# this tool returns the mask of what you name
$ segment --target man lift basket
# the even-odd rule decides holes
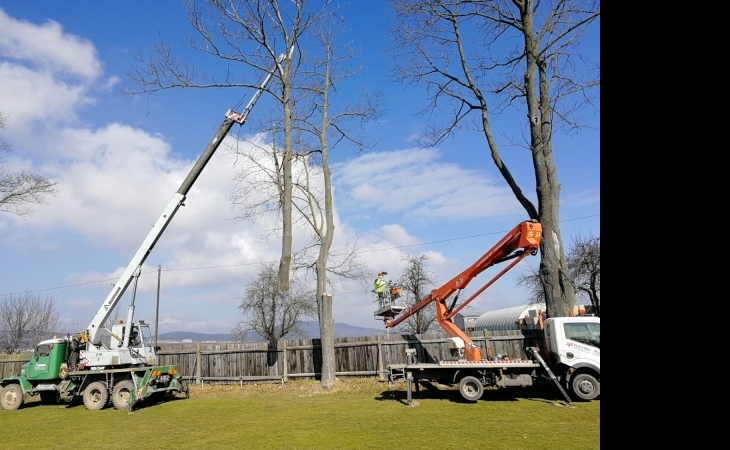
[[[378,295],[375,289],[372,291],[374,296],[374,317],[379,320],[386,318],[394,317],[402,312],[405,308],[405,306],[396,302],[401,296],[403,287],[391,281],[387,281],[382,297]]]

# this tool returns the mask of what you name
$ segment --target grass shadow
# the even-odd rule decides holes
[[[21,405],[19,409],[26,409],[33,408],[41,406],[45,406],[44,404],[39,401],[33,401],[29,402],[25,402]]]
[[[412,400],[433,400],[448,401],[453,403],[468,404],[475,403],[464,398],[457,389],[444,389],[430,383],[421,382],[421,387],[427,389],[421,389],[417,393],[414,388],[411,397]],[[395,401],[404,405],[408,405],[407,396],[407,387],[404,386],[403,389],[395,390],[391,389],[387,391],[382,392],[379,397],[375,397],[375,401]],[[497,401],[515,401],[518,399],[506,396],[502,396],[498,398],[489,398],[485,390],[485,393],[480,400]]]
[[[515,402],[521,400],[549,403],[565,403],[565,398],[553,383],[546,383],[522,388],[511,387],[505,388],[485,388],[484,392],[479,401],[494,402]],[[457,403],[474,403],[463,398],[458,390],[454,388],[443,388],[424,380],[419,381],[420,389],[416,391],[416,382],[413,386],[412,400],[423,400],[427,399],[446,400]],[[404,383],[381,393],[379,397],[374,398],[378,401],[395,401],[407,405],[407,385]],[[574,403],[582,403],[582,401],[570,400]],[[600,395],[595,399],[600,401]]]
[[[83,400],[79,397],[74,397],[71,402],[61,401],[63,400],[58,400],[52,403],[44,403],[39,399],[35,398],[28,402],[25,402],[22,407],[23,409],[28,408],[42,407],[53,408],[61,408],[66,409],[78,406],[83,406]]]
[[[411,400],[427,400],[425,399],[447,401],[457,403],[470,403],[461,396],[458,391],[440,390],[435,391],[422,391],[417,394],[412,392]],[[394,401],[404,405],[408,405],[406,390],[389,390],[381,393],[379,397],[373,398],[377,401]]]
[[[184,394],[175,394],[167,396],[160,394],[154,394],[147,399],[140,401],[136,402],[133,406],[132,411],[141,410],[164,403],[175,402],[188,399]]]

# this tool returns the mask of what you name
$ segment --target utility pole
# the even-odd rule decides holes
[[[158,265],[158,277],[157,290],[156,313],[155,318],[156,322],[155,327],[155,334],[154,347],[156,348],[158,345],[158,335],[159,313],[160,291],[161,269],[161,265]]]

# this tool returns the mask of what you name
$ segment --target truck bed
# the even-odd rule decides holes
[[[498,361],[480,360],[482,361],[442,361],[434,363],[394,364],[388,365],[388,376],[389,382],[394,382],[410,378],[415,379],[452,379],[457,372],[467,369],[473,369],[486,370],[492,372],[507,370],[511,373],[520,373],[531,372],[540,367],[539,363],[529,360],[520,360]]]
[[[69,376],[80,376],[94,374],[107,374],[135,372],[144,372],[151,369],[161,367],[172,367],[169,365],[156,365],[154,366],[131,367],[112,369],[94,370],[90,369],[86,369],[79,371],[73,371],[69,372]]]
[[[519,360],[497,361],[482,360],[480,361],[441,361],[437,363],[394,364],[388,366],[389,370],[407,370],[411,371],[432,369],[455,368],[490,368],[494,369],[515,368],[536,368],[541,367],[539,363],[529,360]]]

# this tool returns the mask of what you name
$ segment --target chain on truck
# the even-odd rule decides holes
[[[412,402],[412,383],[418,390],[419,380],[426,380],[449,386],[458,386],[462,397],[469,401],[475,401],[482,397],[485,387],[491,386],[499,388],[532,386],[534,381],[540,378],[552,381],[563,395],[567,403],[571,405],[571,397],[588,402],[600,396],[600,317],[561,317],[544,319],[540,314],[538,319],[542,344],[538,347],[525,348],[528,359],[511,359],[501,356],[484,356],[481,349],[453,321],[454,316],[503,275],[526,257],[537,253],[542,236],[542,225],[535,221],[525,221],[520,223],[471,266],[409,309],[395,299],[400,295],[386,295],[385,301],[377,302],[375,318],[383,321],[387,328],[392,328],[431,304],[435,304],[437,321],[449,337],[451,359],[423,362],[416,361],[416,349],[406,349],[406,364],[389,364],[387,371],[389,383],[406,380],[408,404]],[[463,290],[475,277],[491,267],[507,261],[513,261],[460,305],[458,299]],[[400,293],[400,286],[393,286],[393,292]]]
[[[0,404],[4,410],[19,409],[28,399],[38,396],[43,404],[53,404],[62,401],[69,402],[80,397],[88,410],[100,410],[110,403],[117,409],[132,409],[136,403],[153,398],[163,398],[182,393],[189,398],[189,383],[184,381],[176,365],[159,365],[156,353],[159,349],[151,341],[148,323],[142,320],[134,321],[134,314],[137,283],[143,263],[179,208],[184,205],[187,194],[202,171],[234,124],[244,125],[252,109],[286,55],[282,54],[277,59],[277,66],[269,72],[241,114],[229,109],[220,127],[174,195],[86,329],[81,332],[39,342],[29,362],[23,365],[20,375],[3,379],[0,383]],[[126,320],[107,329],[104,325],[132,281],[134,285]],[[108,345],[102,342],[102,329],[112,336]]]

